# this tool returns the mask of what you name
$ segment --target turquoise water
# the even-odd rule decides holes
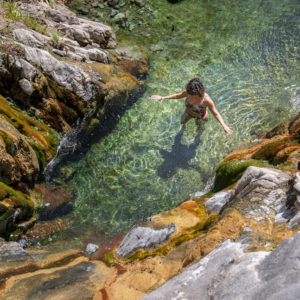
[[[77,162],[70,162],[65,166],[76,171],[75,176],[67,184],[75,192],[76,200],[73,214],[77,223],[92,225],[107,232],[118,232],[126,229],[134,223],[161,211],[172,208],[196,192],[203,190],[207,181],[213,174],[217,164],[239,143],[246,139],[253,139],[262,132],[269,129],[294,113],[299,109],[299,98],[300,6],[299,1],[211,1],[189,0],[173,6],[166,1],[148,1],[145,10],[150,12],[148,16],[141,16],[132,11],[132,20],[141,23],[130,32],[123,30],[117,32],[121,43],[138,43],[152,50],[148,87],[145,93],[121,119],[111,134],[92,146],[84,158]],[[189,79],[195,77],[200,77],[226,123],[233,128],[233,135],[227,135],[211,114],[199,144],[191,147],[188,142],[195,134],[194,122],[190,121],[183,136],[179,135],[181,115],[184,109],[184,99],[155,102],[150,99],[151,94],[166,95],[181,92]]]

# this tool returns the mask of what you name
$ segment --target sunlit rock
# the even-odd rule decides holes
[[[20,29],[16,29],[13,31],[13,35],[14,39],[26,45],[40,48],[44,46],[52,40],[51,38],[47,36],[42,34],[35,31],[30,31],[25,29],[19,28]]]
[[[208,200],[205,203],[205,204],[209,209],[211,211],[215,213],[219,213],[223,206],[226,204],[230,197],[232,192],[232,190],[228,190],[230,191],[222,191],[215,194]]]
[[[27,257],[28,257],[28,255],[24,249],[16,242],[6,242],[4,239],[0,238],[0,261],[7,261],[18,260],[22,260]]]
[[[44,50],[34,48],[26,47],[25,52],[26,59],[33,63],[37,64],[42,70],[50,75],[57,83],[71,91],[81,98],[86,101],[93,99],[97,96],[97,90],[94,83],[90,77],[80,68],[76,66],[58,60]]]
[[[272,252],[259,252],[245,253],[243,244],[226,241],[199,262],[187,269],[181,274],[175,277],[155,291],[142,298],[143,300],[177,299],[199,299],[199,294],[204,299],[208,299],[212,297],[215,299],[296,299],[299,292],[299,285],[296,285],[300,278],[299,266],[300,262],[298,250],[300,245],[300,234],[285,241]]]
[[[117,255],[124,258],[128,257],[129,255],[133,253],[140,248],[144,249],[148,249],[161,243],[165,242],[175,230],[175,225],[171,223],[167,228],[161,229],[154,229],[147,227],[134,226],[127,234],[119,247],[116,252]]]
[[[85,252],[89,255],[95,252],[96,252],[99,247],[99,246],[95,244],[89,243],[86,247]]]

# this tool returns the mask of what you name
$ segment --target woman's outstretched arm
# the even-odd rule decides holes
[[[166,99],[178,99],[183,98],[187,96],[187,92],[185,91],[182,92],[178,94],[175,94],[167,96],[163,96],[165,97],[158,95],[152,95],[151,98],[152,99],[156,101],[160,101]]]
[[[209,109],[221,125],[226,133],[231,134],[232,134],[232,129],[225,124],[221,116],[217,110],[212,99],[206,94],[206,99],[208,103],[208,105],[207,105]]]

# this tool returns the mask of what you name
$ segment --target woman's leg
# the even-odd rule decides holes
[[[200,137],[204,131],[206,122],[208,121],[208,114],[207,112],[203,118],[196,118],[195,121],[197,128],[197,133],[194,139],[193,143],[197,143],[199,141]]]
[[[184,130],[185,126],[185,125],[192,117],[185,111],[182,115],[181,119],[181,123],[182,127],[181,130]]]

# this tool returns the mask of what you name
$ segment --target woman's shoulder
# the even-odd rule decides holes
[[[204,102],[212,103],[211,102],[213,103],[213,101],[210,96],[206,93],[204,95],[204,100],[203,98]]]

